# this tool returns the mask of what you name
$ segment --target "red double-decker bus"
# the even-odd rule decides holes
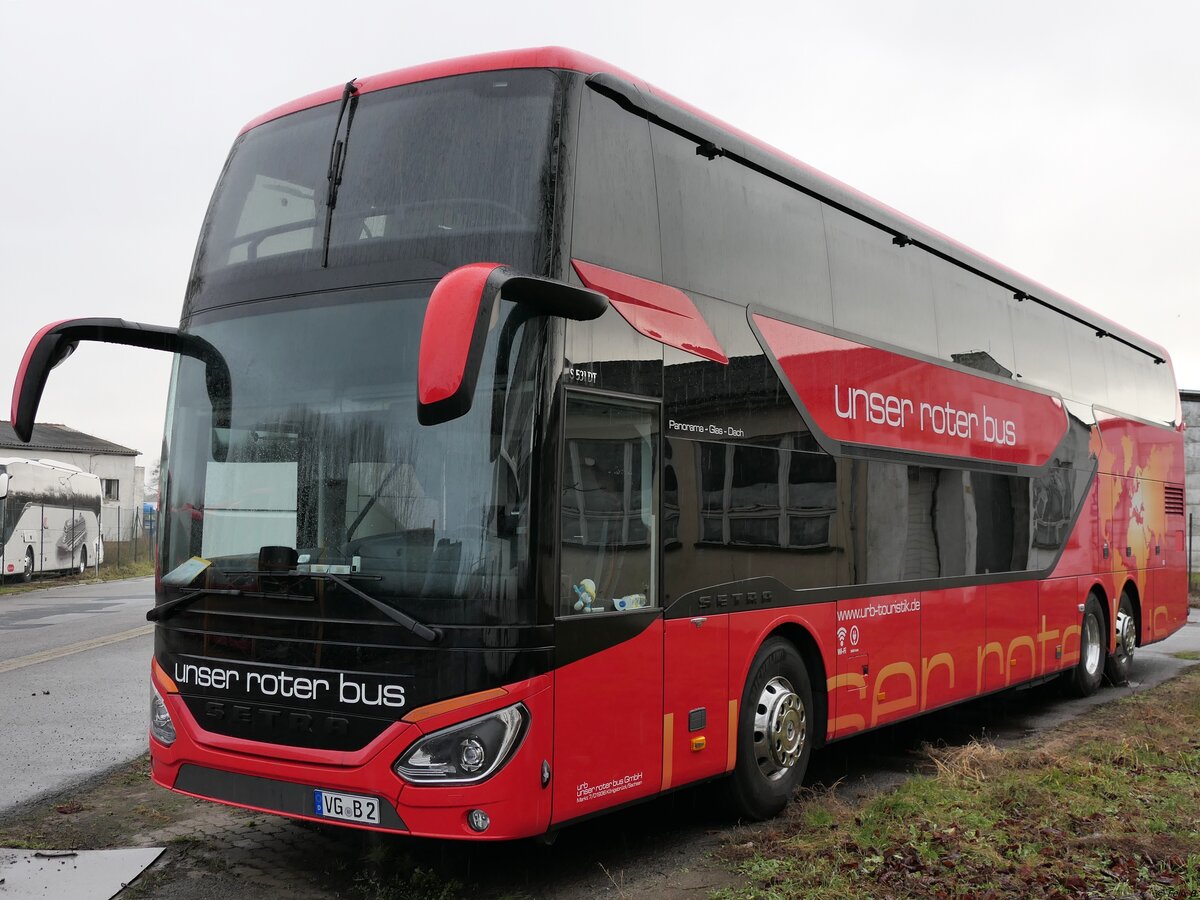
[[[553,47],[472,57],[361,79],[286,105],[249,124],[234,145],[205,219],[178,329],[91,318],[49,325],[30,344],[14,394],[14,427],[28,436],[47,373],[82,339],[152,347],[176,354],[166,429],[150,738],[153,779],[174,791],[283,815],[414,835],[493,839],[540,835],[583,817],[698,782],[724,777],[740,815],[776,814],[802,779],[813,748],[936,708],[1057,676],[1082,695],[1127,678],[1136,648],[1172,634],[1186,619],[1182,419],[1165,350],[597,60]]]

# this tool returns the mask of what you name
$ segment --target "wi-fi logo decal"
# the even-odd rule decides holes
[[[837,631],[837,637],[839,646],[844,646],[847,633],[847,629],[844,627],[839,627]]]

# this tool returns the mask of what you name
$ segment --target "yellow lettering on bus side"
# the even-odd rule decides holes
[[[827,680],[827,689],[831,694],[838,689],[843,687],[857,691],[860,700],[866,700],[866,680],[860,673],[851,672],[834,676]],[[828,731],[831,736],[847,731],[856,731],[863,730],[866,726],[865,717],[854,713],[830,718],[828,726]]]
[[[1046,645],[1059,636],[1058,630],[1048,630],[1047,625],[1046,616],[1041,616],[1041,629],[1038,635],[1038,642],[1040,646],[1040,669],[1043,674],[1047,671],[1046,652]]]
[[[1080,649],[1078,639],[1081,633],[1081,627],[1078,625],[1071,625],[1064,629],[1062,634],[1063,642],[1063,660],[1064,666],[1078,662]],[[1071,638],[1076,638],[1074,650],[1068,650],[1067,645]]]
[[[1023,647],[1028,649],[1031,667],[1031,677],[1037,674],[1036,669],[1037,664],[1035,647],[1033,639],[1027,635],[1021,635],[1014,638],[1009,644],[1007,656],[1010,664],[1005,667],[1005,685],[1011,682],[1013,668],[1015,668],[1016,660],[1014,656],[1014,650]]]
[[[831,719],[829,725],[829,733],[831,737],[835,735],[840,735],[846,732],[860,731],[866,728],[866,722],[863,716],[856,714],[848,714]]]
[[[936,668],[943,667],[947,669],[950,689],[955,686],[955,667],[954,660],[951,654],[947,652],[940,652],[922,660],[921,704],[919,709],[924,710],[928,708],[928,683],[930,675]]]
[[[990,656],[995,655],[1001,670],[1005,669],[1004,664],[1003,649],[998,642],[989,642],[984,645],[978,647],[977,670],[977,693],[982,693],[983,689],[984,673],[985,662]]]
[[[913,666],[906,662],[895,662],[884,667],[879,673],[875,681],[875,692],[872,698],[871,725],[876,725],[881,715],[887,715],[899,710],[918,705],[917,677]],[[886,681],[897,676],[907,677],[909,684],[909,694],[894,700],[881,699],[881,695],[886,696],[882,690]]]
[[[830,692],[842,687],[854,689],[858,691],[860,699],[866,699],[866,683],[865,678],[860,674],[852,672],[837,675],[827,680],[827,687]]]

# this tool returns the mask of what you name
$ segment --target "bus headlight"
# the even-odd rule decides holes
[[[524,734],[529,720],[529,712],[523,704],[519,703],[450,727],[421,738],[394,763],[394,771],[405,780],[416,783],[462,784],[482,781],[489,777],[511,757]]]
[[[161,743],[168,746],[176,740],[176,732],[169,712],[156,686],[152,685],[152,693],[150,709],[150,729],[153,736]]]

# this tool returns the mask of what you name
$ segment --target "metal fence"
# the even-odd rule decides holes
[[[1200,578],[1195,563],[1195,545],[1194,541],[1195,533],[1195,513],[1189,513],[1188,518],[1187,550],[1188,562],[1188,584],[1190,592],[1200,592],[1200,586],[1197,582]]]
[[[118,567],[146,561],[152,558],[155,544],[156,532],[156,522],[153,514],[146,514],[141,507],[104,507],[101,530],[104,540],[104,565]]]

